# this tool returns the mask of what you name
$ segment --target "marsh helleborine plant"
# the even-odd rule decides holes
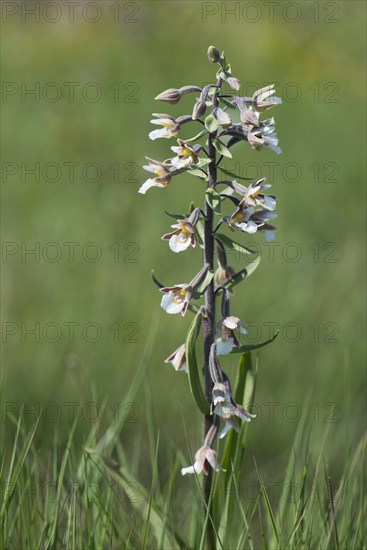
[[[190,282],[164,286],[153,276],[162,294],[161,307],[169,314],[186,315],[188,311],[194,314],[185,342],[165,360],[177,370],[188,373],[190,388],[196,403],[203,415],[203,446],[196,452],[194,465],[182,469],[182,475],[202,472],[208,476],[211,468],[217,472],[222,469],[213,446],[216,437],[223,438],[231,428],[239,432],[239,420],[249,422],[254,416],[234,400],[229,379],[219,363],[218,356],[234,353],[243,353],[259,346],[241,345],[239,337],[246,334],[246,324],[231,313],[230,304],[234,287],[254,271],[260,261],[258,257],[237,273],[227,262],[226,250],[236,251],[249,256],[255,253],[218,230],[225,225],[230,231],[251,234],[262,232],[268,241],[274,238],[275,227],[269,223],[275,217],[276,197],[267,193],[271,185],[263,179],[244,185],[238,182],[239,177],[227,170],[221,169],[227,179],[219,180],[217,174],[223,159],[232,157],[231,149],[239,142],[244,142],[257,151],[272,149],[277,155],[281,153],[276,135],[274,117],[260,120],[262,113],[282,102],[275,95],[274,85],[267,86],[255,92],[252,97],[240,97],[240,81],[233,76],[224,55],[211,45],[208,50],[208,59],[219,66],[215,82],[202,88],[191,85],[168,89],[154,99],[173,105],[177,104],[183,95],[193,93],[197,95],[192,114],[175,117],[169,114],[154,113],[152,123],[160,127],[149,134],[150,139],[167,138],[177,139],[177,146],[170,147],[175,155],[161,162],[147,157],[149,164],[143,167],[154,175],[141,186],[138,192],[144,194],[153,187],[165,188],[180,174],[195,176],[205,192],[205,207],[196,207],[191,203],[188,213],[179,217],[170,232],[162,236],[173,252],[178,253],[199,246],[203,251],[203,266]],[[204,392],[196,361],[195,343],[203,326],[203,368]],[[201,127],[201,131],[189,139],[184,140],[179,137],[182,127],[190,122]],[[228,215],[221,215],[221,207],[224,202],[230,203],[232,212]],[[220,299],[220,314],[216,320],[216,298]],[[215,271],[215,252],[218,265]],[[203,297],[205,304],[199,305]],[[229,92],[222,89],[225,85]]]

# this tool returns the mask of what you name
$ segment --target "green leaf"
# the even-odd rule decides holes
[[[197,140],[208,133],[206,129],[204,130],[203,130],[193,137],[188,139],[185,139],[185,143],[189,143]]]
[[[205,291],[208,286],[211,282],[214,276],[214,272],[209,270],[206,275],[204,279],[196,288],[193,294],[193,298],[196,299],[200,298]]]
[[[188,368],[188,374],[190,389],[196,403],[201,412],[205,415],[209,414],[209,404],[206,398],[201,385],[198,369],[195,350],[195,343],[199,335],[202,319],[202,314],[200,310],[194,318],[188,332],[185,343],[186,357]]]
[[[278,546],[280,542],[278,529],[276,523],[267,492],[260,473],[257,466],[255,459],[254,458],[254,462],[256,471],[259,481],[262,495],[263,495],[266,507],[267,512],[273,529],[273,533],[276,539],[277,543]]]
[[[208,132],[212,133],[218,130],[219,126],[219,124],[217,120],[214,116],[215,115],[209,114],[205,119],[205,126],[208,131]]]
[[[191,169],[191,167],[188,171],[188,173],[189,173],[202,179],[206,179],[207,177],[207,175],[205,173],[198,169]]]
[[[149,522],[151,532],[158,544],[164,538],[167,546],[171,548],[179,547],[183,547],[184,542],[175,529],[174,525],[167,525],[165,519],[164,513],[159,506],[156,501],[152,499],[150,495],[143,485],[131,474],[129,470],[121,465],[114,464],[110,458],[100,454],[93,449],[84,449],[89,460],[98,467],[98,462],[102,462],[104,467],[115,483],[119,486],[121,491],[125,494],[130,506],[139,513],[142,518]],[[129,491],[131,487],[135,488],[137,492],[138,498],[130,498]]]
[[[232,154],[231,153],[224,144],[217,139],[213,139],[213,144],[216,150],[222,155],[228,158],[232,158]]]
[[[177,220],[180,219],[184,219],[186,216],[182,214],[177,214],[171,213],[165,210],[164,209],[165,214]]]
[[[250,254],[256,254],[256,251],[251,250],[237,243],[225,235],[220,233],[216,233],[215,235],[215,239],[219,240],[221,242],[229,249],[240,253],[243,254],[249,255]]]
[[[221,197],[219,193],[213,188],[208,188],[206,191],[206,200],[208,204],[217,214],[221,214]]]
[[[224,285],[223,286],[228,289],[229,289],[235,286],[243,280],[250,276],[256,269],[261,261],[261,257],[259,255],[254,261],[249,264],[248,265],[248,266],[237,273]]]
[[[223,172],[225,174],[235,178],[235,179],[246,180],[250,180],[253,178],[247,178],[241,177],[230,171],[223,168],[224,167],[219,166],[218,169],[219,172]]]
[[[279,333],[279,331],[277,331],[274,335],[273,337],[266,341],[256,344],[247,344],[237,347],[233,348],[231,352],[229,353],[242,353],[251,351],[265,346],[269,344],[275,340]]]
[[[228,107],[235,110],[238,108],[230,102],[227,98],[222,97],[218,99],[221,101],[219,102],[221,102]]]
[[[196,166],[201,168],[205,168],[205,166],[206,166],[212,162],[212,159],[206,158],[199,158],[199,162]]]
[[[196,226],[196,230],[198,238],[198,243],[201,248],[204,248],[205,236],[204,230],[203,226],[201,222],[198,222]]]
[[[154,283],[158,286],[159,289],[164,287],[166,285],[161,284],[155,276],[154,274],[154,270],[152,270],[151,273],[152,278]]]

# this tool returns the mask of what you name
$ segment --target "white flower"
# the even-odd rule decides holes
[[[178,135],[180,127],[176,120],[169,115],[165,114],[153,113],[153,116],[158,117],[158,118],[151,120],[151,124],[161,125],[162,128],[149,132],[149,138],[153,140],[160,138],[168,138],[175,137]]]
[[[258,90],[253,94],[252,98],[253,104],[256,110],[261,112],[278,104],[282,104],[282,100],[278,97],[274,96],[275,91],[274,84],[262,88]]]
[[[233,188],[235,191],[243,196],[244,202],[247,206],[261,206],[266,209],[271,211],[275,209],[276,205],[276,197],[272,195],[265,195],[263,192],[270,188],[272,186],[269,184],[263,184],[266,178],[262,178],[256,182],[253,182],[247,187],[244,186],[235,181],[232,182]]]
[[[145,192],[152,187],[166,187],[170,182],[171,178],[171,174],[168,168],[162,163],[146,157],[149,162],[149,165],[144,165],[143,168],[147,171],[155,173],[157,175],[155,178],[151,178],[145,181],[143,185],[139,188],[139,193],[143,194],[147,193]]]
[[[165,363],[171,363],[175,370],[178,371],[183,371],[187,373],[188,371],[187,363],[186,358],[185,344],[182,344],[179,348],[168,357],[165,361]]]
[[[185,316],[189,305],[192,294],[192,286],[185,284],[180,284],[173,287],[164,287],[160,289],[164,294],[161,301],[161,306],[167,313],[172,314],[176,314],[181,312],[181,316]]]
[[[257,150],[272,149],[277,155],[282,153],[281,147],[278,147],[279,140],[275,132],[275,123],[274,118],[272,118],[259,123],[259,126],[251,126],[247,134],[248,143],[249,142],[253,149]]]
[[[257,416],[250,413],[240,405],[235,402],[232,396],[228,378],[222,382],[217,382],[214,384],[212,393],[213,397],[211,409],[213,414],[216,414],[228,421],[230,421],[233,428],[233,423],[231,419],[236,416],[242,420],[249,422]]]
[[[178,147],[176,146],[171,147],[172,151],[178,155],[170,160],[171,164],[176,168],[179,169],[188,167],[193,164],[198,164],[199,160],[194,148],[187,144],[183,140],[179,139],[177,141],[179,145]]]
[[[195,455],[195,462],[192,466],[185,468],[180,469],[183,476],[187,474],[199,474],[203,472],[207,476],[209,471],[209,466],[216,471],[220,471],[223,469],[217,461],[216,453],[213,449],[205,445],[199,449]]]
[[[162,236],[162,240],[169,240],[169,246],[172,251],[176,253],[186,250],[190,245],[194,247],[196,246],[196,241],[195,230],[192,224],[187,220],[178,220],[178,223],[171,226],[173,228],[177,230],[166,234]]]
[[[217,355],[225,355],[230,353],[235,346],[239,347],[240,343],[238,340],[234,331],[236,330],[240,333],[247,334],[244,324],[238,317],[228,316],[220,321],[217,326],[217,331],[218,337],[216,341],[216,349]]]
[[[256,233],[258,228],[261,223],[257,223],[250,218],[254,213],[255,209],[252,207],[245,207],[245,202],[246,201],[242,200],[239,205],[235,212],[230,216],[224,216],[223,219],[228,225],[231,230],[237,229],[248,233],[252,234]]]

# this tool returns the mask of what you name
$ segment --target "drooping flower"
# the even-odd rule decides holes
[[[271,211],[275,210],[276,206],[276,196],[264,194],[264,192],[272,186],[269,184],[263,184],[266,178],[260,178],[257,182],[253,182],[247,187],[244,186],[235,181],[232,182],[233,189],[242,196],[247,206],[260,206],[266,209]]]
[[[179,284],[173,287],[164,287],[160,289],[164,294],[161,301],[161,306],[166,312],[170,314],[174,314],[181,313],[182,316],[185,316],[192,296],[193,290],[191,285],[185,284]]]
[[[275,213],[265,209],[261,210],[255,210],[255,207],[246,205],[246,196],[239,204],[232,216],[223,216],[223,221],[227,223],[230,229],[234,231],[236,229],[252,234],[256,233],[258,230],[264,233],[267,240],[273,240],[275,227],[267,223],[269,220],[278,217]]]
[[[225,111],[219,107],[218,107],[214,109],[213,110],[213,114],[217,120],[219,125],[224,128],[226,128],[230,126],[232,122],[231,119],[230,115]]]
[[[244,328],[245,324],[237,317],[233,316],[228,316],[221,320],[217,325],[217,333],[218,337],[216,341],[216,351],[217,355],[225,355],[230,353],[235,346],[238,347],[240,343],[235,333],[237,331],[242,334],[247,334],[247,330]]]
[[[224,216],[223,220],[228,223],[229,228],[233,231],[236,229],[252,234],[256,233],[258,229],[258,224],[253,220],[251,218],[255,211],[254,207],[245,207],[245,202],[241,201],[238,207],[232,215],[233,216]]]
[[[199,449],[195,455],[195,461],[193,465],[185,468],[180,469],[183,476],[187,474],[199,474],[203,472],[207,476],[209,472],[209,466],[216,471],[222,471],[222,467],[217,460],[217,454],[211,447],[204,445]]]
[[[213,394],[211,408],[211,413],[216,414],[227,421],[229,421],[233,428],[233,419],[236,423],[235,416],[246,422],[250,422],[256,415],[250,413],[243,407],[233,400],[230,384],[227,376],[223,373],[224,377],[222,382],[215,382],[213,389]]]
[[[145,192],[152,187],[166,187],[170,182],[172,175],[170,171],[167,166],[163,163],[146,157],[149,162],[149,164],[142,167],[148,171],[156,174],[156,178],[150,178],[144,182],[144,184],[139,188],[139,193],[143,194],[147,193]]]
[[[198,221],[201,210],[200,208],[194,209],[189,218],[181,219],[177,220],[178,223],[170,226],[176,230],[162,236],[162,240],[169,240],[169,246],[172,251],[177,253],[186,250],[189,246],[196,247],[196,237],[195,228]]]
[[[154,130],[149,133],[149,139],[154,140],[160,138],[167,138],[176,137],[179,132],[180,126],[176,119],[166,114],[153,113],[153,116],[158,117],[150,121],[153,124],[162,126],[162,128]]]
[[[255,92],[252,97],[252,102],[254,107],[257,111],[261,112],[276,105],[281,104],[282,100],[278,97],[274,96],[275,91],[274,84],[262,88],[256,91]]]
[[[170,160],[171,164],[176,168],[179,169],[188,167],[193,164],[197,164],[199,162],[199,158],[194,148],[187,144],[183,140],[179,139],[177,141],[179,145],[178,147],[176,146],[171,147],[172,151],[178,155]]]
[[[261,150],[268,149],[273,150],[277,155],[282,153],[281,147],[278,147],[279,140],[276,134],[275,129],[275,123],[274,118],[271,118],[261,122],[260,121],[258,126],[250,126],[247,135],[247,139],[253,149],[257,150]]]
[[[165,361],[165,363],[171,363],[175,370],[178,371],[188,372],[186,357],[185,344],[182,344],[179,348],[168,357]]]
[[[258,228],[262,233],[265,237],[267,241],[271,241],[275,240],[275,234],[276,228],[272,225],[268,223],[268,221],[276,218],[277,214],[273,212],[269,212],[268,210],[257,210],[253,216],[254,221],[258,224]]]

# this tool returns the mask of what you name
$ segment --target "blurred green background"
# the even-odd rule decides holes
[[[32,410],[35,401],[50,407],[38,436],[40,448],[48,448],[55,421],[67,432],[70,427],[67,402],[101,402],[106,397],[110,408],[124,396],[139,365],[149,333],[154,339],[146,373],[163,455],[173,442],[187,455],[183,417],[193,449],[199,446],[201,423],[190,396],[186,376],[164,364],[164,359],[183,342],[190,319],[166,315],[160,307],[161,296],[149,277],[151,268],[166,285],[189,281],[201,266],[200,250],[174,255],[160,238],[172,222],[163,212],[186,212],[191,199],[202,205],[203,182],[190,176],[178,176],[166,190],[153,189],[143,196],[136,192],[148,174],[142,170],[145,155],[159,159],[170,157],[171,140],[149,141],[151,113],[190,114],[195,95],[186,96],[176,107],[156,103],[153,98],[166,88],[213,81],[216,68],[207,61],[206,51],[210,43],[224,50],[246,94],[267,83],[275,83],[284,103],[272,111],[283,151],[281,156],[237,145],[228,167],[240,167],[242,175],[267,176],[278,199],[277,246],[264,246],[262,239],[247,238],[261,246],[263,259],[255,275],[237,289],[231,312],[252,325],[248,338],[256,339],[255,322],[260,327],[259,340],[269,338],[269,322],[280,326],[279,339],[259,353],[259,371],[256,398],[258,418],[250,427],[249,452],[275,476],[289,450],[305,398],[310,395],[314,427],[313,445],[318,448],[328,422],[333,422],[328,457],[338,474],[345,446],[354,445],[363,430],[365,406],[365,361],[364,350],[365,308],[364,206],[365,192],[365,88],[364,84],[365,6],[363,2],[296,2],[297,10],[282,2],[270,20],[267,3],[232,2],[103,2],[83,12],[84,2],[77,3],[74,22],[64,8],[59,21],[54,7],[45,12],[41,1],[39,22],[20,4],[7,3],[2,39],[2,251],[3,410],[23,402]],[[147,389],[139,391],[125,444],[147,448],[146,431]],[[80,443],[89,429],[94,410],[88,410],[79,431]],[[223,359],[225,371],[234,380],[237,358]],[[244,264],[241,258],[232,257],[231,262],[237,270]],[[26,332],[38,323],[40,338]],[[75,323],[74,338],[70,338],[69,323]],[[75,259],[69,257],[68,247],[75,246]],[[237,16],[224,11],[231,3]],[[36,255],[26,255],[24,250],[37,248]],[[26,172],[34,167],[41,175]],[[35,88],[36,95],[24,93]]]

